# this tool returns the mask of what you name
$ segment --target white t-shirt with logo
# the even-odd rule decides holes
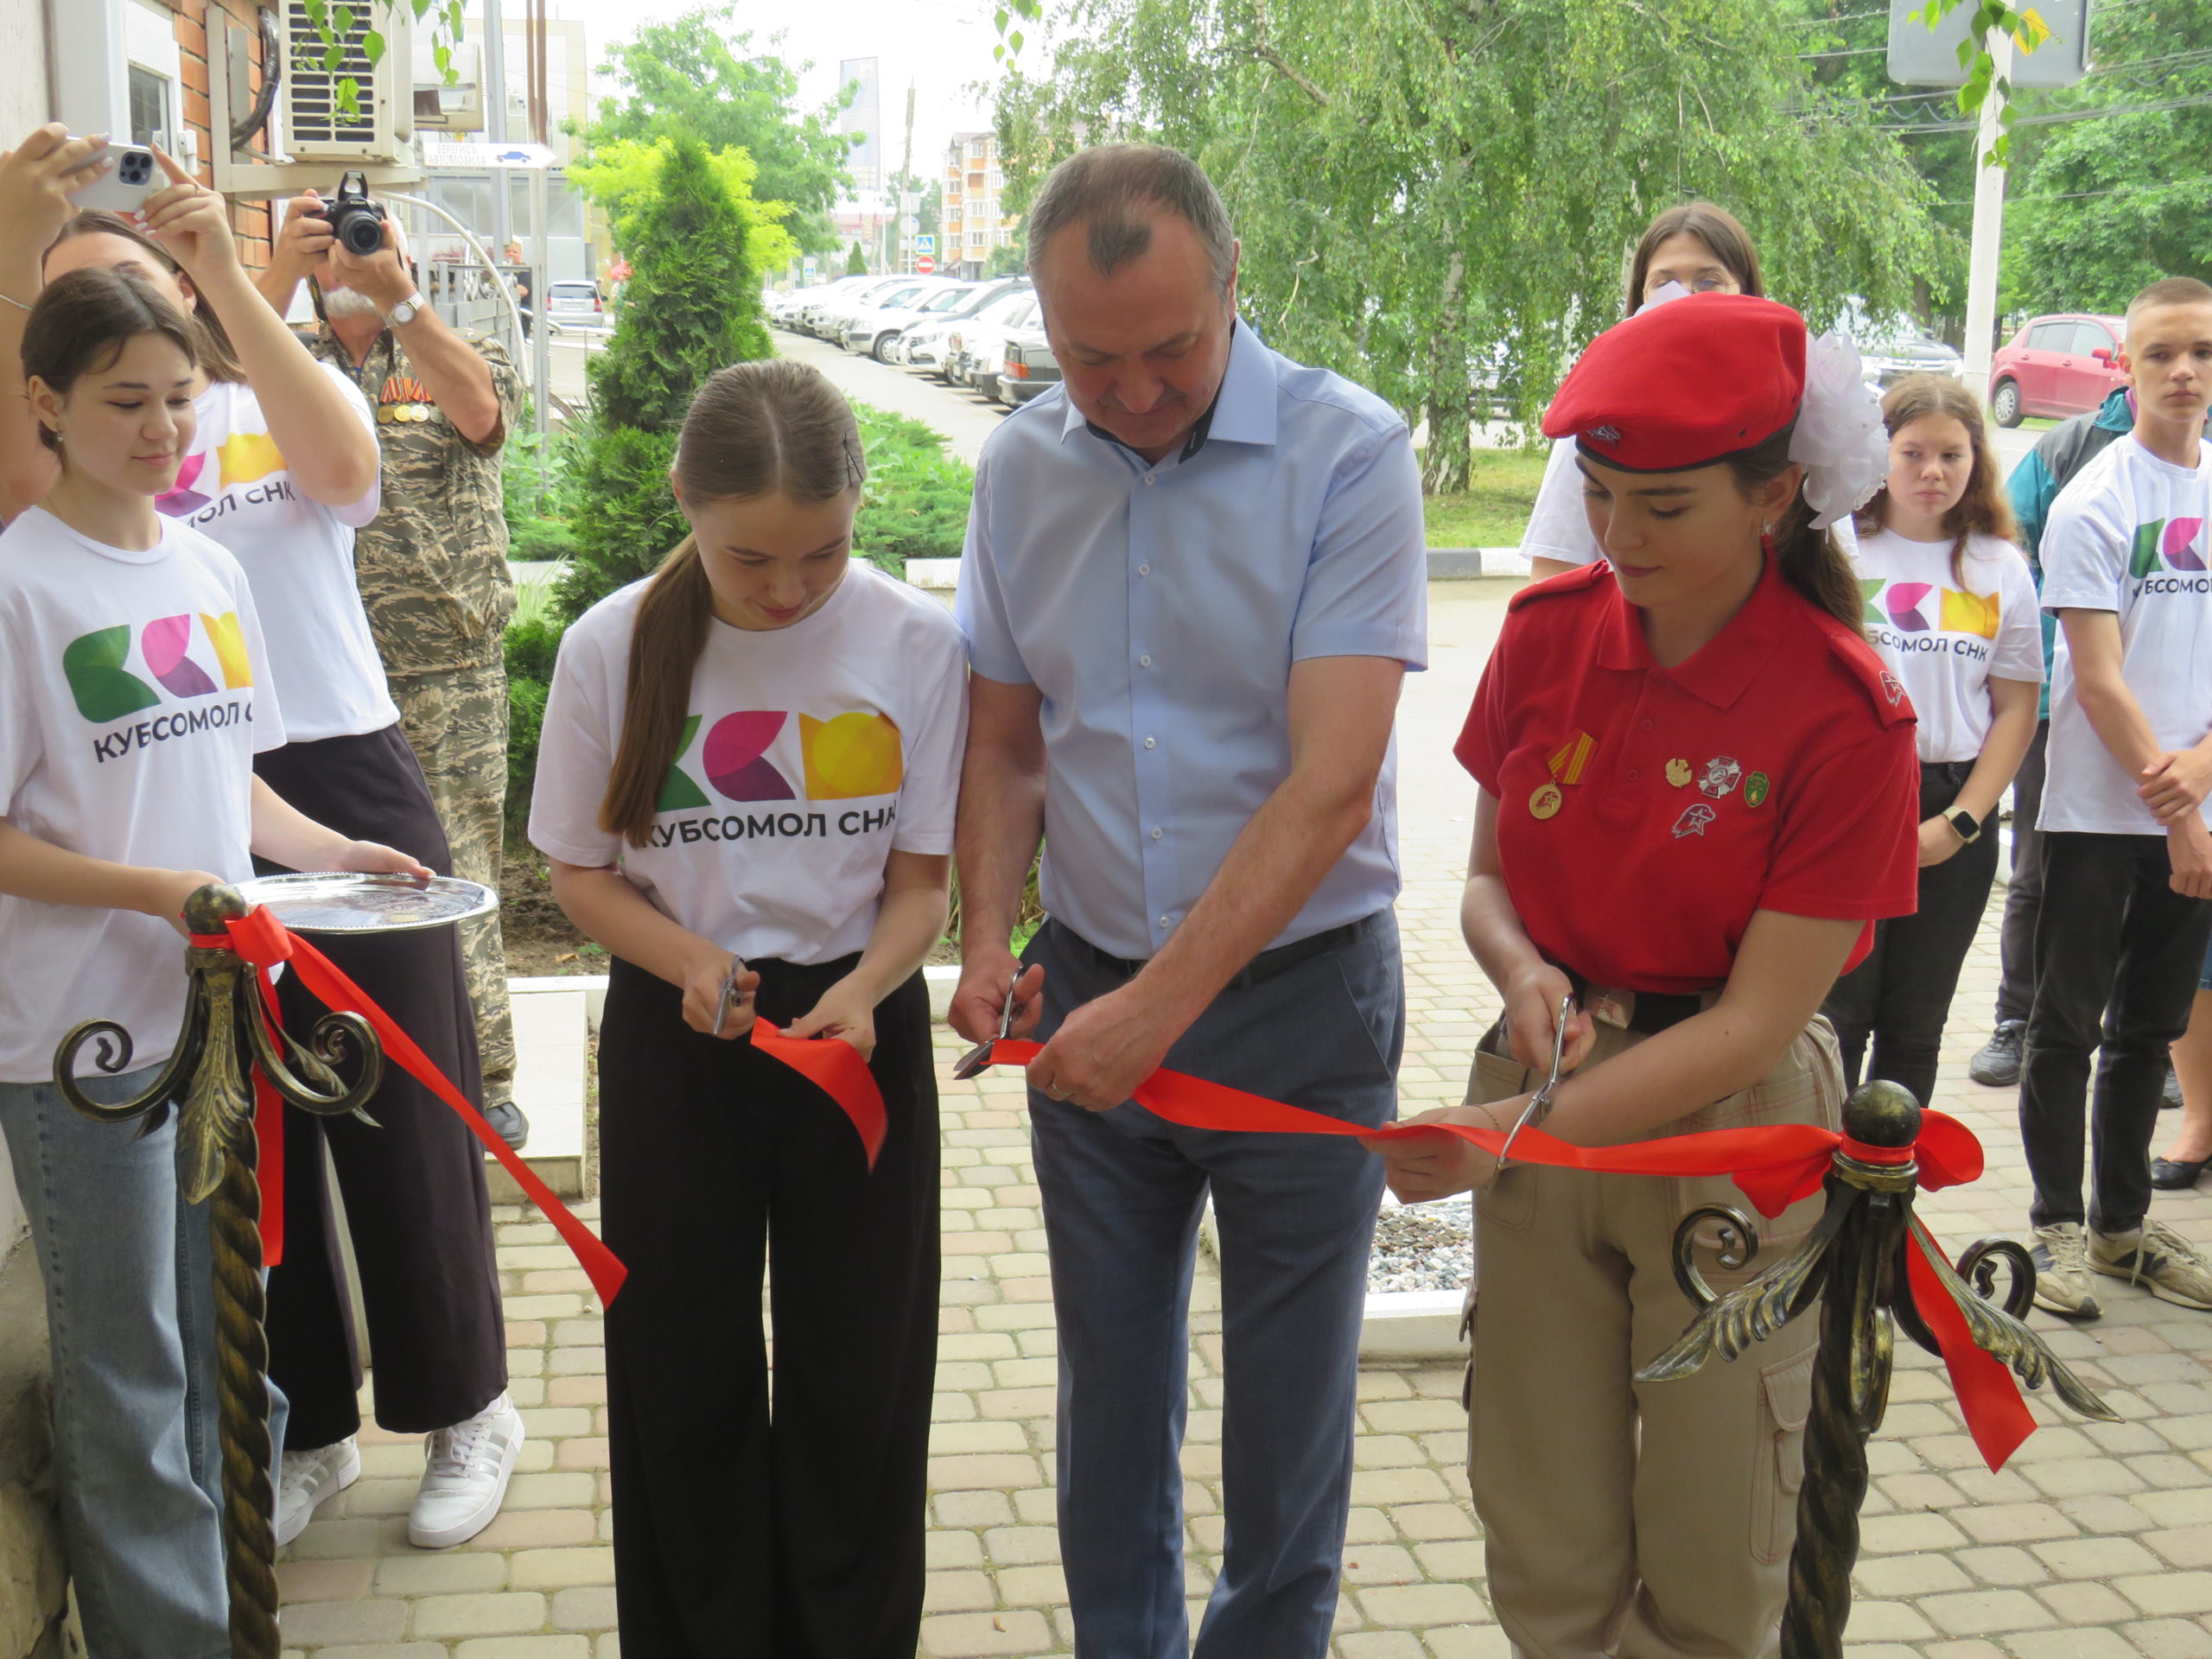
[[[1584,500],[1584,476],[1577,464],[1578,442],[1571,436],[1554,441],[1519,550],[1526,558],[1546,558],[1567,565],[1585,565],[1605,556],[1601,546],[1590,527]],[[1840,547],[1849,556],[1856,545],[1856,527],[1848,514],[1830,528]]]
[[[252,391],[243,384],[215,383],[195,401],[198,431],[174,487],[156,502],[162,513],[182,520],[229,550],[245,570],[269,635],[270,684],[284,709],[290,740],[298,742],[378,731],[398,721],[354,578],[354,531],[376,518],[380,486],[374,480],[359,501],[336,509],[315,502],[299,490]],[[334,366],[320,363],[317,367],[344,389],[351,405],[373,439],[375,418],[359,389]]]
[[[1923,763],[1965,762],[1978,759],[1994,715],[1986,685],[1990,677],[2039,683],[2044,677],[2039,608],[2031,571],[2024,558],[2011,543],[1980,535],[1971,536],[1961,566],[1963,580],[1953,574],[1953,542],[1918,543],[1885,528],[1862,537],[1854,556],[1865,597],[1866,635],[1907,690],[1916,713],[1918,755]]]
[[[2163,751],[2178,750],[2200,742],[2212,728],[2212,446],[2200,441],[2197,465],[2186,468],[2161,461],[2130,435],[2115,440],[2069,481],[2052,506],[2042,538],[2043,606],[2055,613],[2077,608],[2116,613],[2122,642],[2122,676]],[[2081,705],[2062,625],[2053,671],[2046,785],[2039,826],[2043,830],[2148,836],[2164,833],[2127,774],[2101,742]],[[2212,825],[2212,801],[2202,810]]]
[[[855,558],[839,587],[817,612],[784,630],[749,632],[715,620],[693,677],[687,722],[661,791],[650,846],[632,847],[600,827],[600,812],[621,734],[632,630],[646,582],[630,586],[597,604],[563,635],[543,719],[530,825],[530,840],[550,857],[586,867],[620,866],[624,874],[680,926],[741,956],[818,964],[862,949],[874,927],[890,850],[941,855],[951,850],[967,709],[965,641],[951,614],[937,601]]]
[[[0,817],[22,832],[88,857],[137,866],[203,870],[231,880],[250,877],[251,764],[254,753],[283,745],[286,734],[263,671],[266,659],[250,587],[236,560],[206,537],[168,520],[158,546],[143,552],[111,548],[79,535],[43,509],[32,508],[0,535]],[[163,920],[144,914],[0,897],[0,1081],[48,1082],[60,1039],[80,1020],[111,1018],[130,1033],[133,1070],[170,1056],[185,1007],[184,939]],[[95,1071],[88,1052],[76,1070]]]

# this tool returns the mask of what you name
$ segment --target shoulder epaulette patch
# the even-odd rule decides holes
[[[1916,720],[1916,714],[1903,683],[1866,641],[1837,626],[1828,631],[1830,648],[1850,677],[1864,687],[1882,727],[1886,728],[1904,721]]]
[[[1541,582],[1526,585],[1512,595],[1509,601],[1509,611],[1540,598],[1585,591],[1600,582],[1611,580],[1611,566],[1599,560],[1566,571]]]

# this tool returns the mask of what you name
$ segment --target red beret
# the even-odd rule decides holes
[[[1796,418],[1804,391],[1808,331],[1800,314],[1772,301],[1743,295],[1700,294],[1656,305],[1600,334],[1569,372],[1545,416],[1541,429],[1549,439],[1574,435],[1581,451],[1608,465],[1638,472],[1671,472],[1713,465],[1760,444]]]

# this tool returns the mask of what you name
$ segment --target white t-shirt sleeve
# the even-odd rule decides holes
[[[328,508],[334,518],[350,528],[358,529],[374,520],[380,508],[381,467],[380,460],[366,493],[358,501]],[[332,364],[317,359],[317,365],[343,390],[350,406],[370,435],[372,445],[377,445],[377,426],[374,413],[358,384]]]
[[[1583,478],[1575,462],[1576,447],[1573,438],[1554,441],[1520,550],[1523,556],[1545,558],[1572,565],[1591,564],[1601,556],[1601,550],[1591,531],[1583,502]]]
[[[1989,671],[1992,677],[2040,683],[2044,678],[2039,603],[2031,572],[2024,556],[2006,544],[1994,561],[1999,566],[1999,630]]]
[[[951,853],[968,719],[968,667],[964,639],[958,632],[947,630],[933,665],[923,680],[916,703],[921,716],[910,743],[899,797],[898,825],[892,844],[893,850],[934,855]]]
[[[2122,610],[2122,587],[2126,576],[2133,540],[2128,522],[2132,504],[2106,490],[2069,487],[2060,493],[2047,519],[2040,550],[2045,573],[2040,604],[2053,613],[2075,608],[2118,613]],[[2099,469],[2097,476],[2107,480],[2117,475],[2116,469]]]
[[[619,732],[612,728],[615,672],[625,671],[620,664],[610,665],[598,637],[602,629],[588,626],[588,616],[567,632],[563,639],[541,724],[540,745],[528,827],[529,841],[550,857],[588,868],[613,866],[621,855],[622,838],[602,829],[599,817],[612,770]]]
[[[44,744],[33,711],[39,707],[30,679],[34,652],[26,639],[18,637],[12,617],[0,617],[0,817],[11,813],[15,801],[43,754]]]

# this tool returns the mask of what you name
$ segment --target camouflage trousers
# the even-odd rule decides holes
[[[486,665],[388,676],[391,691],[401,712],[404,732],[418,760],[448,842],[454,875],[498,889],[500,882],[507,767],[508,705],[505,664],[497,661]],[[508,1103],[512,1096],[516,1057],[499,916],[496,912],[460,925],[467,983],[478,1025],[485,1104]]]

